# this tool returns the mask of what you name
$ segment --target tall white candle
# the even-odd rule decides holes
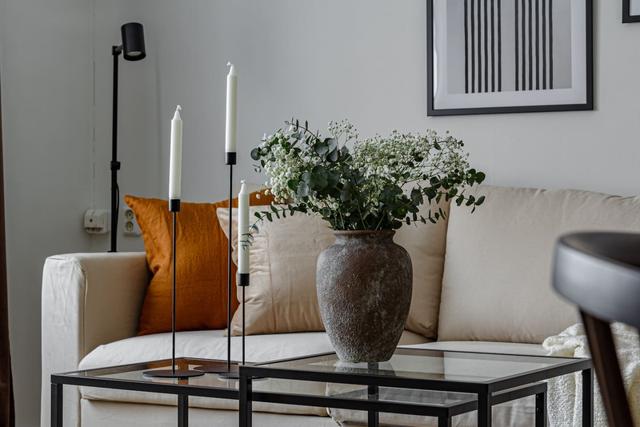
[[[225,153],[236,153],[237,121],[237,74],[234,65],[230,63],[226,64],[230,67],[227,77],[227,87],[226,110],[225,144]]]
[[[249,274],[249,247],[248,234],[250,229],[249,220],[249,194],[244,179],[241,183],[241,189],[238,198],[239,202],[238,213],[238,245],[239,249],[238,264],[238,273],[243,274]]]
[[[169,199],[180,199],[181,195],[181,176],[182,154],[182,132],[183,124],[180,113],[182,107],[178,105],[171,123],[171,135],[170,158],[169,183]]]

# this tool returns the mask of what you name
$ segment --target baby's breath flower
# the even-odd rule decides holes
[[[464,196],[464,188],[484,180],[484,174],[470,168],[467,153],[463,151],[463,143],[447,133],[442,137],[431,129],[422,134],[404,133],[394,130],[387,138],[379,135],[361,140],[356,128],[346,120],[328,123],[328,130],[332,138],[323,138],[316,132],[311,131],[306,123],[302,126],[297,122],[287,123],[286,129],[264,136],[261,144],[252,151],[252,158],[261,162],[259,167],[268,177],[266,184],[277,203],[286,203],[288,212],[316,213],[326,219],[334,229],[397,229],[402,223],[436,221],[443,217],[442,211],[429,209],[427,219],[418,212],[422,204],[434,204],[442,199],[454,199],[458,205],[464,203],[474,209],[485,199]]]

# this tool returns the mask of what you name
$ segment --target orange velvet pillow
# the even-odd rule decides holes
[[[188,330],[221,329],[226,327],[227,279],[227,238],[220,227],[216,210],[220,207],[228,207],[227,200],[214,203],[182,203],[177,220],[177,265],[176,330],[181,331]],[[138,334],[142,335],[171,331],[172,276],[171,237],[172,222],[167,200],[142,198],[127,195],[124,200],[133,211],[142,232],[148,265],[152,273],[152,278],[147,290],[139,321]],[[273,198],[253,193],[251,197],[251,204],[258,205],[269,204]],[[236,267],[232,264],[232,296],[236,295],[235,286]],[[232,298],[232,314],[238,306],[236,298]],[[236,199],[233,206],[237,206]]]

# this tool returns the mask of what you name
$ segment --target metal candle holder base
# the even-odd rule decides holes
[[[143,372],[143,376],[154,378],[172,378],[183,379],[201,376],[205,373],[201,371],[192,370],[188,370],[174,369],[176,370],[168,369],[162,369],[160,370],[152,370]]]

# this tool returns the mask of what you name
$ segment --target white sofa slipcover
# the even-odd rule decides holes
[[[447,230],[442,293],[439,316],[439,342],[422,344],[425,348],[539,354],[542,350],[540,344],[544,337],[557,334],[576,321],[575,310],[560,300],[551,290],[549,278],[553,243],[560,233],[581,229],[596,229],[640,231],[640,200],[581,191],[563,190],[552,191],[481,186],[474,191],[487,195],[485,204],[471,216],[465,207],[452,206]],[[50,373],[123,362],[129,357],[155,359],[167,349],[168,341],[161,336],[135,337],[139,312],[148,280],[144,253],[115,254],[79,254],[50,257],[45,264],[43,278],[42,324],[43,373],[42,396],[42,426],[49,426]],[[72,387],[65,387],[65,425],[74,427],[107,425],[136,426],[175,425],[175,408],[155,396],[124,396],[96,390],[82,390],[83,397]],[[255,351],[262,356],[313,354],[329,344],[323,333],[249,337],[249,356]],[[186,356],[224,357],[224,345],[218,342],[220,331],[180,333],[181,353]],[[291,415],[291,409],[282,409],[286,414],[258,414],[265,421],[255,425],[336,425],[320,411],[294,409],[305,415]],[[214,402],[193,403],[206,409],[194,408],[193,425],[236,425],[237,412],[224,410],[235,406],[219,406]],[[495,413],[494,420],[507,425],[531,425],[533,410],[532,398],[524,400]],[[458,417],[453,425],[474,425],[470,418]],[[407,334],[409,344],[421,339]],[[355,418],[345,414],[345,425]]]

